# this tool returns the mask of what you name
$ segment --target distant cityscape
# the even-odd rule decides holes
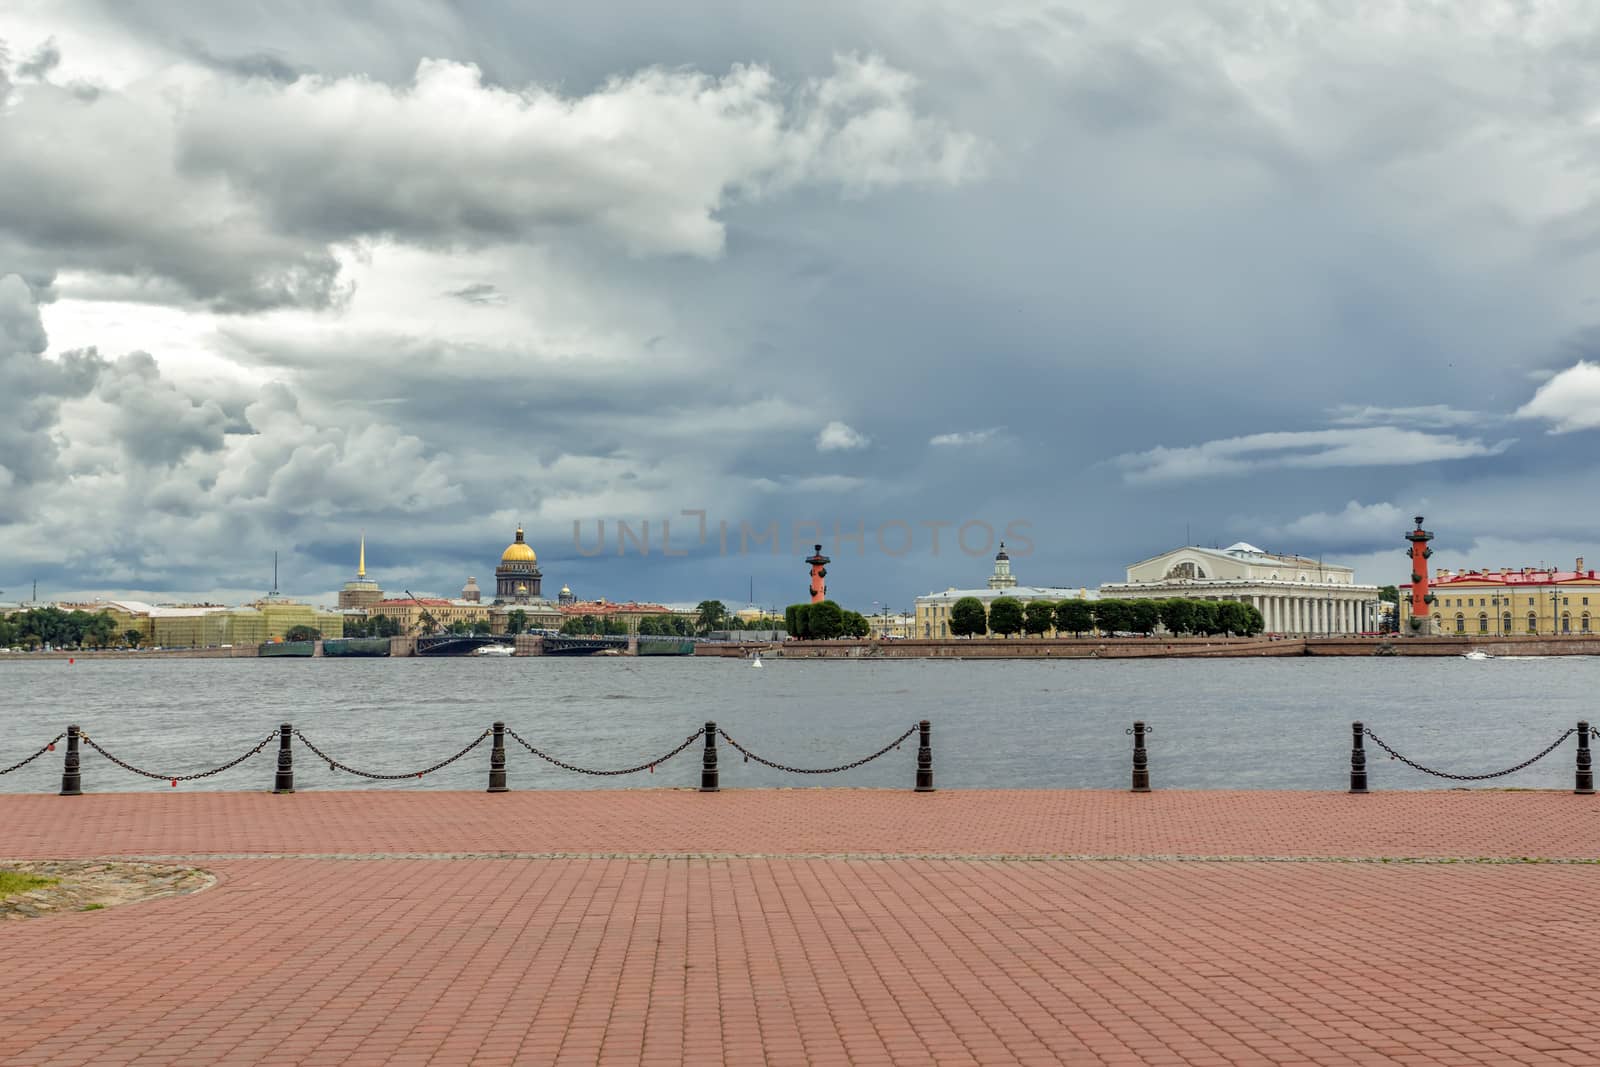
[[[1089,588],[1023,584],[1015,572],[1003,541],[982,584],[955,586],[916,597],[910,612],[876,611],[864,616],[867,635],[877,639],[938,639],[1023,632],[1046,638],[1096,631],[1172,629],[1173,612],[1141,625],[1107,622],[1141,617],[1111,610],[1111,601],[1151,604],[1185,601],[1240,605],[1253,611],[1251,629],[1282,635],[1349,635],[1394,632],[1421,635],[1590,634],[1600,605],[1600,581],[1580,556],[1571,570],[1530,566],[1427,571],[1431,539],[1420,518],[1405,538],[1412,544],[1410,580],[1383,586],[1359,583],[1351,567],[1294,554],[1267,551],[1243,541],[1221,548],[1185,545],[1127,565],[1124,579]],[[752,604],[730,610],[719,601],[664,603],[582,598],[564,583],[553,599],[546,597],[537,553],[520,525],[494,567],[490,595],[469,575],[454,598],[385,590],[367,567],[365,535],[357,541],[354,575],[339,589],[335,606],[318,606],[271,592],[241,605],[153,604],[127,599],[0,604],[0,646],[31,635],[8,632],[6,619],[49,608],[79,620],[93,616],[95,644],[175,648],[250,646],[293,640],[453,634],[502,635],[528,632],[685,637],[709,631],[781,640],[792,620]],[[812,558],[814,599],[820,599],[828,558]],[[1075,613],[1056,610],[1069,602],[1083,605]]]

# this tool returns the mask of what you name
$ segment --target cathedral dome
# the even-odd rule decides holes
[[[515,540],[502,554],[501,562],[518,562],[537,563],[536,552],[524,541],[524,529],[519,525],[516,531]]]

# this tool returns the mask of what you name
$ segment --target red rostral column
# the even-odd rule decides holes
[[[810,577],[810,599],[813,604],[823,601],[826,596],[826,566],[831,560],[821,554],[821,545],[817,543],[814,547],[814,554],[805,560],[811,566]]]
[[[1433,553],[1427,544],[1435,536],[1422,528],[1424,516],[1415,516],[1416,529],[1406,535],[1406,539],[1412,543],[1410,548],[1411,570],[1411,616],[1413,620],[1426,620],[1431,616],[1430,603],[1433,599],[1429,592],[1429,559]],[[1422,627],[1413,625],[1414,631]]]

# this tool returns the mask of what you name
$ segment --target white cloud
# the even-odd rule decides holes
[[[1551,423],[1550,433],[1557,434],[1600,428],[1600,364],[1582,361],[1557,374],[1539,387],[1534,396],[1516,412],[1517,417],[1544,419]]]
[[[1458,409],[1442,404],[1406,407],[1387,407],[1364,405],[1342,404],[1329,410],[1330,420],[1333,424],[1343,426],[1408,425],[1429,429],[1444,429],[1462,426],[1470,426],[1502,421],[1504,417],[1476,411]]]
[[[1364,504],[1351,499],[1341,511],[1312,513],[1278,526],[1264,528],[1263,535],[1278,538],[1302,538],[1324,543],[1381,541],[1386,538],[1396,541],[1409,527],[1413,513],[1389,503]]]
[[[1507,439],[1490,445],[1478,439],[1387,427],[1289,432],[1260,433],[1177,448],[1159,447],[1143,452],[1120,455],[1113,460],[1129,483],[1154,482],[1236,475],[1263,469],[1282,468],[1310,469],[1340,467],[1397,466],[1500,454],[1515,441]]]
[[[816,448],[820,452],[857,450],[866,448],[870,443],[870,438],[860,433],[841,421],[831,421],[819,433],[816,440]]]
[[[981,445],[989,442],[1002,432],[1003,427],[995,427],[987,429],[974,431],[953,432],[936,435],[929,440],[929,445],[937,447],[964,447]]]

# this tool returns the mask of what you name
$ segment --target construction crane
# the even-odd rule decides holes
[[[421,616],[432,624],[433,632],[441,634],[445,632],[445,628],[442,625],[423,605],[420,599],[415,596],[408,588],[405,591],[408,597],[415,602]]]

